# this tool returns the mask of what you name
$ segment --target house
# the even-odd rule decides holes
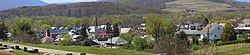
[[[222,33],[222,28],[224,27],[218,24],[207,24],[207,26],[205,26],[201,32],[202,32],[204,36],[209,38],[211,40],[220,40],[220,37]]]
[[[114,45],[123,45],[128,43],[129,42],[119,37],[114,37],[111,39],[106,40],[108,41],[102,41],[94,40],[92,41],[98,43],[98,44],[100,47],[109,48],[112,46],[114,46],[116,48],[118,48]],[[97,46],[96,44],[95,46]],[[114,47],[112,47],[112,48],[113,48]]]
[[[97,39],[99,41],[107,41],[110,37],[111,39],[111,35],[106,33],[107,32],[100,32],[102,33],[98,33],[95,37],[95,39]]]
[[[235,30],[237,34],[241,34],[245,33],[250,32],[250,19],[246,19],[242,20],[239,24],[238,22],[238,27],[234,28],[234,30]]]
[[[120,30],[120,34],[127,33],[129,33],[131,30],[131,28],[121,28]]]
[[[45,31],[43,30],[38,30],[37,33],[37,35],[41,37],[41,38],[45,37]]]
[[[244,27],[250,27],[250,19],[244,19],[240,22],[246,26]]]
[[[131,29],[129,32],[130,35],[143,35],[141,36],[146,35],[146,31],[144,29],[140,29],[136,28],[135,29]]]
[[[61,35],[68,34],[69,31],[66,29],[52,29],[48,31],[50,32],[50,37],[53,37],[51,38],[56,39],[57,34],[58,35]]]
[[[54,40],[53,38],[49,37],[46,37],[42,38],[42,43],[45,44],[53,44]]]
[[[155,38],[151,35],[143,35],[142,38],[147,41],[155,41]]]
[[[179,33],[180,31],[184,31],[187,35],[189,40],[193,40],[192,39],[193,36],[197,37],[200,42],[204,37],[204,36],[202,32],[198,30],[181,30],[176,33]]]

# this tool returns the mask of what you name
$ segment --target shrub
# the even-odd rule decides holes
[[[60,45],[65,46],[70,46],[71,44],[71,40],[70,39],[67,39],[60,41]]]
[[[192,45],[192,50],[198,50],[202,47],[200,45]]]
[[[218,43],[216,43],[216,46],[219,46],[232,44],[245,43],[250,43],[250,40],[242,40],[244,41],[240,40],[236,40],[234,41],[230,41]]]

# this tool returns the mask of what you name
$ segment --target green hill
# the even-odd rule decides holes
[[[111,15],[116,15],[121,14],[119,15],[128,14],[143,14],[160,13],[165,13],[160,10],[155,9],[151,8],[149,8],[137,6],[127,4],[123,4],[107,2],[83,2],[81,3],[67,4],[63,4],[57,5],[59,4],[53,4],[45,6],[27,6],[13,9],[5,10],[0,12],[0,17],[2,16],[11,17],[22,16],[26,17],[35,16],[59,16],[76,17],[89,17],[95,15],[104,15],[102,14]]]
[[[224,3],[220,3],[214,2],[203,0],[177,0],[175,1],[166,3],[167,6],[168,7],[163,10],[172,11],[178,11],[176,12],[181,11],[185,11],[187,9],[191,9],[199,11],[215,11],[230,10],[236,10],[236,8],[228,8],[232,6],[231,5]]]
[[[244,2],[238,2],[234,0],[114,0],[114,2],[126,3],[129,4],[141,6],[145,7],[149,7],[153,8],[160,9],[167,11],[171,11],[175,12],[184,11],[187,9],[191,9],[204,12],[205,10],[205,12],[216,11],[232,11],[239,10],[250,11],[250,7],[249,5],[250,3]]]

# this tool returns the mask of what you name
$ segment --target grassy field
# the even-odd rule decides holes
[[[178,0],[171,2],[167,2],[166,4],[167,8],[163,10],[171,11],[175,11],[176,12],[181,11],[185,11],[185,9],[192,9],[205,12],[214,11],[229,10],[235,10],[235,8],[227,8],[231,6],[230,5],[223,3],[212,2],[204,0]]]
[[[216,54],[219,55],[237,55],[250,54],[250,46],[249,48],[245,48],[231,51],[227,52],[219,53]]]
[[[152,55],[154,54],[143,52],[135,51],[131,50],[117,49],[102,48],[89,47],[79,46],[59,46],[51,45],[37,44],[25,44],[23,45],[38,47],[52,49],[60,50],[69,51],[76,52],[89,53],[94,54],[109,55]]]
[[[222,55],[226,54],[230,54],[231,55],[230,53],[236,53],[236,55],[241,54],[247,54],[248,51],[246,50],[250,48],[250,43],[240,43],[242,44],[237,44],[225,45],[221,46],[211,47],[204,49],[193,51],[193,55],[197,55],[209,53],[213,52],[214,53]]]
[[[11,52],[17,55],[43,55],[43,53],[37,53],[35,54],[26,52],[19,50],[14,50],[14,52]]]

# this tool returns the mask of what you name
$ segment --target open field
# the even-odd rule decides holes
[[[117,49],[102,48],[89,47],[79,46],[59,46],[51,45],[37,44],[23,44],[25,45],[37,47],[45,48],[52,49],[61,50],[75,52],[91,53],[94,54],[109,55],[153,55],[151,53],[141,52],[131,50]]]
[[[248,48],[244,48],[240,49],[227,52],[219,53],[216,55],[237,55],[250,54],[250,47]]]
[[[225,45],[221,46],[211,47],[204,49],[194,51],[193,54],[196,55],[204,54],[213,52],[214,53],[219,54],[217,55],[222,55],[227,54],[225,55],[230,54],[231,55],[231,53],[235,53],[237,55],[242,54],[246,54],[250,53],[249,48],[250,50],[250,43],[240,43],[242,44],[237,44]]]
[[[51,49],[66,51],[73,52],[89,53],[94,54],[109,55],[154,55],[151,53],[142,52],[130,50],[118,49],[103,48],[90,47],[80,46],[60,46],[52,45],[38,44],[34,44],[20,43],[23,45],[37,47]]]
[[[209,11],[214,11],[229,10],[235,10],[235,8],[227,8],[231,6],[230,5],[223,3],[212,2],[203,0],[178,0],[171,2],[167,2],[166,4],[167,8],[163,10],[172,11],[178,11],[176,12],[181,11],[185,11],[185,9],[192,9],[200,11],[208,12]]]
[[[14,50],[14,52],[11,52],[17,55],[43,55],[43,53],[37,53],[35,54],[26,52],[19,50]]]

